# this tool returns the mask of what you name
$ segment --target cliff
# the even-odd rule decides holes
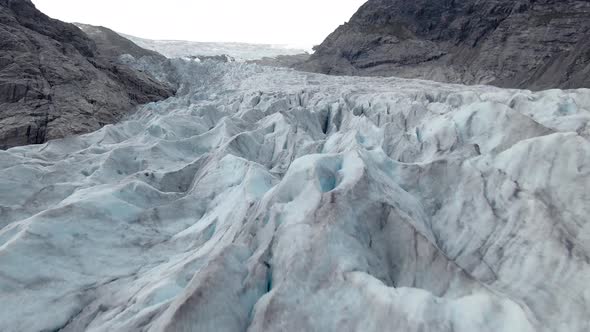
[[[119,119],[136,105],[166,98],[175,94],[172,89],[147,75],[121,64],[109,53],[102,54],[96,43],[77,27],[48,17],[36,9],[30,0],[0,0],[0,149],[29,144],[42,143],[48,140],[92,131]]]
[[[492,0],[488,1],[418,0],[369,0],[347,23],[341,26],[320,45],[309,61],[299,67],[304,70],[341,75],[392,76],[429,79],[447,82],[469,84],[490,84],[502,87],[538,89],[590,87],[590,2],[574,0],[559,1],[549,0]]]

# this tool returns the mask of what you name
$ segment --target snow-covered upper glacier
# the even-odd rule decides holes
[[[0,331],[465,331],[590,331],[590,89],[534,92],[479,86],[470,87],[392,78],[333,77],[237,63],[194,63],[174,60],[175,77],[183,83],[178,97],[147,105],[125,121],[90,134],[0,152]]]
[[[155,51],[169,58],[183,58],[193,56],[212,56],[227,55],[239,61],[258,60],[267,57],[273,58],[282,55],[295,55],[307,53],[310,50],[287,45],[261,44],[255,44],[231,42],[202,42],[175,40],[153,40],[141,38],[120,33],[120,35],[128,39],[143,48]]]

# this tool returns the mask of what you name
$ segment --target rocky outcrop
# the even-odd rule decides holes
[[[136,105],[169,97],[175,93],[172,89],[147,75],[119,63],[108,53],[103,54],[95,42],[75,26],[52,19],[37,10],[29,0],[0,0],[0,149],[29,144],[42,143],[48,140],[92,131],[119,119]]]
[[[577,0],[500,0],[480,1],[474,0],[460,1],[444,0],[369,0],[351,19],[347,24],[341,26],[322,43],[308,62],[298,67],[307,70],[331,74],[379,76],[397,76],[409,78],[421,78],[449,82],[471,84],[491,84],[503,87],[514,87],[536,89],[590,87],[590,2]]]
[[[249,63],[253,63],[258,64],[264,66],[276,67],[297,68],[305,64],[310,58],[310,53],[300,53],[302,54],[290,55],[281,55],[274,57],[265,57],[261,59],[248,61]]]
[[[192,61],[200,61],[198,62],[207,61],[213,61],[225,63],[232,62],[236,62],[235,58],[234,58],[229,55],[225,54],[222,54],[218,55],[212,55],[214,56],[206,55],[195,55],[187,56],[186,58],[191,60]]]

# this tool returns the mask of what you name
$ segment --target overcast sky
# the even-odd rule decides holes
[[[337,27],[347,21],[366,0],[139,0],[33,0],[38,9],[50,16],[68,22],[78,22],[105,26],[117,31],[141,37],[153,39],[175,39],[199,41],[231,41],[257,43],[286,44],[308,48],[319,43]]]

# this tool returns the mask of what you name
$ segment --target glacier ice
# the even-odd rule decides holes
[[[590,142],[590,89],[534,92],[391,78],[333,77],[239,63],[192,63],[174,59],[174,79],[182,83],[180,96],[144,106],[130,118],[90,134],[0,152],[0,331],[10,331],[545,331],[590,331]]]
[[[254,44],[235,42],[201,42],[177,40],[154,40],[146,39],[119,33],[125,38],[130,40],[134,43],[143,48],[155,51],[169,58],[184,58],[196,56],[214,57],[222,55],[226,55],[238,61],[258,60],[267,57],[273,58],[282,55],[293,55],[306,54],[308,50],[288,45],[274,44]]]

